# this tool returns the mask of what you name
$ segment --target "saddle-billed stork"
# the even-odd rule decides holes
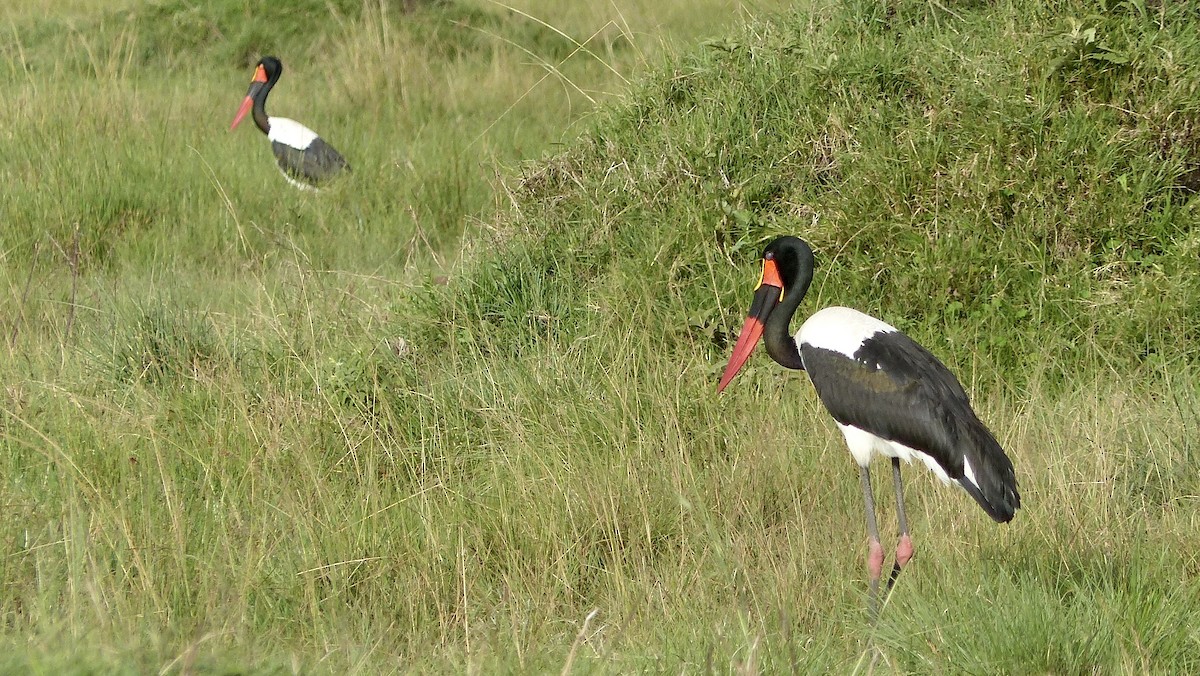
[[[764,251],[762,275],[747,319],[718,386],[718,393],[730,383],[763,337],[769,356],[785,368],[806,370],[820,400],[837,423],[860,470],[869,539],[870,606],[873,617],[878,611],[878,598],[884,555],[879,536],[868,464],[874,454],[891,457],[900,534],[889,586],[914,554],[904,509],[900,462],[919,459],[944,482],[956,481],[996,522],[1010,522],[1020,502],[1013,465],[991,433],[973,411],[968,396],[955,376],[930,352],[891,325],[851,308],[829,307],[812,314],[792,338],[787,329],[813,279],[814,255],[804,240],[786,235],[771,242]]]
[[[343,156],[310,129],[302,124],[291,119],[268,116],[265,111],[266,98],[281,76],[283,68],[279,58],[268,56],[259,61],[247,94],[230,127],[231,132],[252,109],[255,124],[269,139],[280,169],[289,182],[302,189],[315,189],[317,185],[350,168]]]

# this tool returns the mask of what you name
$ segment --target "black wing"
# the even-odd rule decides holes
[[[1013,465],[993,436],[973,411],[968,396],[955,376],[931,353],[901,332],[882,332],[864,341],[852,358],[835,351],[801,344],[803,363],[823,404],[839,423],[853,426],[887,440],[896,442],[928,454],[979,503],[994,520],[1008,522],[1020,504]],[[965,476],[964,462],[969,462],[976,482]]]
[[[349,171],[350,167],[344,158],[330,145],[317,136],[307,148],[301,150],[276,141],[272,141],[272,148],[281,169],[290,176],[311,184],[319,184],[333,177],[343,170]]]

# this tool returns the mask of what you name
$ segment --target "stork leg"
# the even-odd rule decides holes
[[[878,603],[880,580],[882,571],[884,555],[878,532],[875,510],[875,504],[871,484],[869,471],[866,466],[860,466],[861,477],[864,499],[869,541],[868,565],[870,585],[869,607],[872,619],[876,618],[878,614]]]
[[[900,531],[900,537],[897,547],[894,565],[889,578],[888,589],[893,585],[902,569],[912,558],[914,551],[909,532],[904,505],[902,481],[900,467],[900,459],[893,457],[891,461],[893,470],[894,486],[897,505],[897,515]]]

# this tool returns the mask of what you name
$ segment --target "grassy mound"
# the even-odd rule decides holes
[[[618,311],[666,343],[676,357],[718,361],[740,322],[763,242],[780,233],[800,234],[814,243],[820,264],[809,309],[844,303],[885,317],[952,359],[974,358],[985,381],[1021,382],[1030,359],[1048,359],[1051,372],[1079,374],[1101,363],[1120,370],[1195,356],[1200,316],[1200,271],[1195,192],[1200,186],[1200,114],[1194,93],[1200,85],[1200,46],[1191,9],[1167,4],[1156,9],[1120,2],[1101,15],[1069,2],[1052,9],[1020,2],[947,11],[925,2],[855,3],[808,12],[715,42],[647,82],[568,151],[528,169],[514,189],[516,208],[497,230],[498,256],[482,249],[437,303],[435,336],[452,323],[483,327],[495,350],[514,350],[548,335],[575,337],[602,332]]]

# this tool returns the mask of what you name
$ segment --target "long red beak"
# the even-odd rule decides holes
[[[268,77],[263,66],[259,64],[256,69],[250,85],[249,90],[230,126],[230,131],[234,130],[252,108],[254,95],[268,82]]]
[[[242,103],[238,111],[230,126],[230,131],[236,128],[241,121],[249,112],[253,106],[253,99],[251,96],[247,96]]]
[[[756,317],[751,316],[747,318],[734,348],[733,353],[725,369],[718,386],[718,392],[722,392],[740,370],[749,358],[760,339],[764,330],[764,324]]]
[[[762,277],[756,291],[749,313],[729,361],[718,386],[718,392],[722,391],[737,374],[750,357],[763,334],[767,319],[777,305],[783,294],[783,284],[775,261],[769,257],[764,260]]]

